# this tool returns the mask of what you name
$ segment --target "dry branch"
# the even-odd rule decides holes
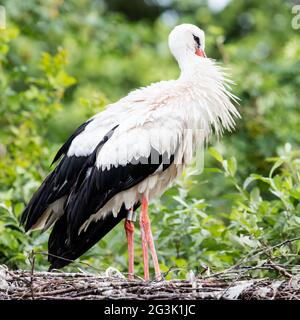
[[[10,271],[4,266],[0,266],[0,299],[10,300],[31,299],[53,300],[62,299],[70,300],[115,299],[127,299],[131,300],[136,299],[206,299],[300,299],[300,274],[292,276],[288,275],[287,279],[280,280],[260,279],[250,279],[244,276],[249,270],[249,268],[239,269],[220,275],[204,279],[198,279],[192,276],[190,280],[175,280],[155,282],[157,281],[145,282],[139,279],[128,281],[123,275],[109,277],[92,274],[80,273],[41,272],[23,271]],[[265,267],[274,268],[274,264]]]

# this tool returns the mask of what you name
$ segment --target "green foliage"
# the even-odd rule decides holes
[[[222,184],[222,179],[229,180],[233,188],[232,193],[228,193],[224,196],[230,199],[231,206],[229,211],[221,211],[210,213],[215,209],[202,199],[191,198],[189,192],[190,188],[187,182],[191,179],[187,176],[183,178],[172,201],[175,202],[175,206],[165,205],[164,201],[155,207],[155,219],[158,226],[159,239],[163,239],[159,244],[160,253],[164,260],[165,266],[183,264],[190,269],[201,271],[201,267],[208,267],[216,271],[228,268],[248,255],[252,257],[256,253],[265,250],[285,240],[299,237],[300,227],[300,178],[299,174],[300,164],[299,160],[300,152],[292,151],[290,145],[286,145],[278,157],[267,159],[275,164],[272,165],[268,177],[253,173],[241,184],[236,176],[236,161],[233,157],[226,161],[213,147],[209,151],[218,162],[222,168],[218,174]],[[288,266],[299,264],[300,239],[291,244],[280,247],[270,252],[279,264]],[[265,254],[254,257],[249,262],[253,265],[259,265],[268,260],[269,256]],[[261,188],[261,184],[265,184],[267,188]]]
[[[45,235],[32,239],[19,228],[18,220],[26,202],[30,199],[33,191],[37,188],[49,169],[47,167],[50,147],[43,139],[46,134],[49,117],[62,107],[61,103],[65,90],[76,82],[74,78],[68,75],[65,69],[67,62],[67,52],[61,48],[54,56],[44,53],[38,65],[40,72],[37,76],[30,76],[26,71],[26,66],[15,66],[12,71],[7,51],[2,57],[1,98],[0,113],[1,139],[6,143],[1,145],[2,155],[0,152],[0,179],[1,183],[0,196],[0,211],[1,215],[0,226],[0,258],[2,262],[7,263],[15,267],[25,266],[26,254],[33,248],[40,246],[45,240]],[[7,29],[1,33],[4,45],[9,48],[9,43],[18,33],[18,29]],[[32,166],[33,160],[37,161],[37,165]]]
[[[244,1],[232,0],[224,10],[217,12],[210,10],[205,1],[170,1],[172,11],[155,1],[155,6],[150,9],[151,1],[139,1],[140,9],[133,14],[131,1],[122,9],[105,1],[87,0],[54,1],[10,0],[3,3],[6,8],[8,29],[0,30],[0,262],[15,268],[29,268],[28,254],[33,250],[45,252],[48,234],[36,232],[25,235],[18,221],[25,204],[50,170],[49,166],[56,151],[75,127],[109,103],[125,95],[131,89],[164,79],[176,78],[179,73],[177,65],[170,57],[166,41],[171,21],[196,23],[207,32],[206,54],[229,65],[236,84],[234,91],[241,99],[240,111],[243,119],[237,122],[237,131],[217,141],[212,141],[213,146],[205,153],[205,171],[196,177],[192,168],[187,170],[181,180],[151,207],[152,223],[162,269],[167,272],[171,266],[179,268],[178,273],[170,273],[169,277],[177,276],[184,277],[189,268],[199,273],[208,268],[217,271],[231,266],[243,259],[249,259],[249,265],[260,265],[271,258],[282,265],[299,265],[299,240],[277,246],[282,242],[299,236],[300,227],[299,184],[300,143],[299,136],[300,67],[299,60],[300,48],[299,31],[291,28],[291,3],[277,0],[269,4],[258,0]],[[126,243],[122,225],[120,225],[80,260],[102,269],[112,265],[123,270],[127,269]],[[142,255],[140,241],[136,238],[136,270],[142,274]],[[37,255],[36,267],[43,270],[47,268],[46,255]],[[73,271],[75,265],[67,267]]]

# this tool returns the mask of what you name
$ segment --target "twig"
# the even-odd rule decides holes
[[[34,300],[35,299],[34,294],[33,284],[34,278],[34,274],[35,258],[35,254],[33,249],[29,256],[29,261],[31,265],[30,283],[30,288],[32,300]]]
[[[268,261],[268,262],[272,268],[273,268],[279,272],[281,274],[286,277],[290,279],[293,278],[293,275],[290,273],[284,268],[280,266],[275,264],[270,258]]]
[[[57,255],[51,254],[47,252],[39,251],[38,251],[34,253],[37,254],[49,256],[60,259],[64,261],[68,261],[68,262],[80,265],[84,265],[95,270],[99,272],[103,272],[103,270],[101,270],[95,267],[88,263],[80,261],[77,261],[65,258]]]
[[[277,244],[270,247],[265,248],[258,250],[257,249],[251,252],[243,258],[240,260],[234,265],[227,269],[223,271],[212,274],[208,276],[204,276],[203,278],[217,277],[217,276],[228,273],[229,272],[235,270],[242,265],[247,263],[251,261],[262,254],[266,254],[274,249],[295,241],[300,240],[300,237],[294,237],[296,238],[289,239]]]

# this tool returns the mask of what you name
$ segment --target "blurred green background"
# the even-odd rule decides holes
[[[273,248],[276,244],[300,236],[300,133],[300,31],[292,28],[292,8],[297,1],[223,0],[188,0],[184,1],[172,0],[105,0],[11,0],[0,2],[6,8],[7,28],[0,31],[0,262],[12,268],[29,268],[28,254],[32,251],[45,252],[48,235],[36,231],[26,236],[20,227],[18,221],[25,204],[50,170],[49,166],[58,148],[77,126],[110,102],[116,101],[133,89],[156,81],[178,77],[179,69],[169,52],[167,44],[168,33],[178,23],[194,23],[206,31],[206,52],[208,56],[219,61],[228,67],[236,84],[233,89],[235,94],[241,98],[239,110],[243,118],[238,121],[236,133],[228,134],[219,141],[213,140],[205,155],[205,171],[196,177],[189,168],[175,186],[151,206],[152,224],[162,270],[167,271],[173,266],[167,277],[184,277],[189,269],[200,275],[210,269],[214,272],[228,268],[244,258],[259,253],[247,262],[251,265],[262,265],[270,259],[292,270],[299,264],[300,241],[295,240]],[[122,224],[80,259],[102,271],[112,265],[125,273],[127,269],[127,246]],[[136,272],[142,273],[142,260],[140,239],[136,235]],[[47,257],[43,254],[36,254],[36,269],[47,270]],[[93,271],[86,265],[74,264],[65,269],[73,270],[82,269]]]

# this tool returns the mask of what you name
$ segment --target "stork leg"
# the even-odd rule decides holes
[[[144,195],[142,198],[142,207],[140,219],[141,233],[142,239],[142,243],[144,262],[144,278],[145,280],[149,280],[149,272],[148,249],[148,244],[150,249],[150,250],[152,257],[155,271],[156,279],[159,280],[161,279],[161,274],[160,270],[157,256],[156,252],[152,233],[150,220],[148,214],[148,201],[147,199]]]
[[[134,221],[133,216],[134,214],[133,209],[131,209],[128,216],[125,220],[124,226],[125,228],[126,235],[128,246],[128,279],[133,281],[134,277]]]
[[[149,279],[149,263],[148,252],[148,248],[146,236],[143,217],[142,219],[143,214],[141,212],[140,221],[141,238],[142,242],[143,259],[144,265],[144,280],[148,281]],[[142,211],[143,213],[143,209],[142,207]]]

